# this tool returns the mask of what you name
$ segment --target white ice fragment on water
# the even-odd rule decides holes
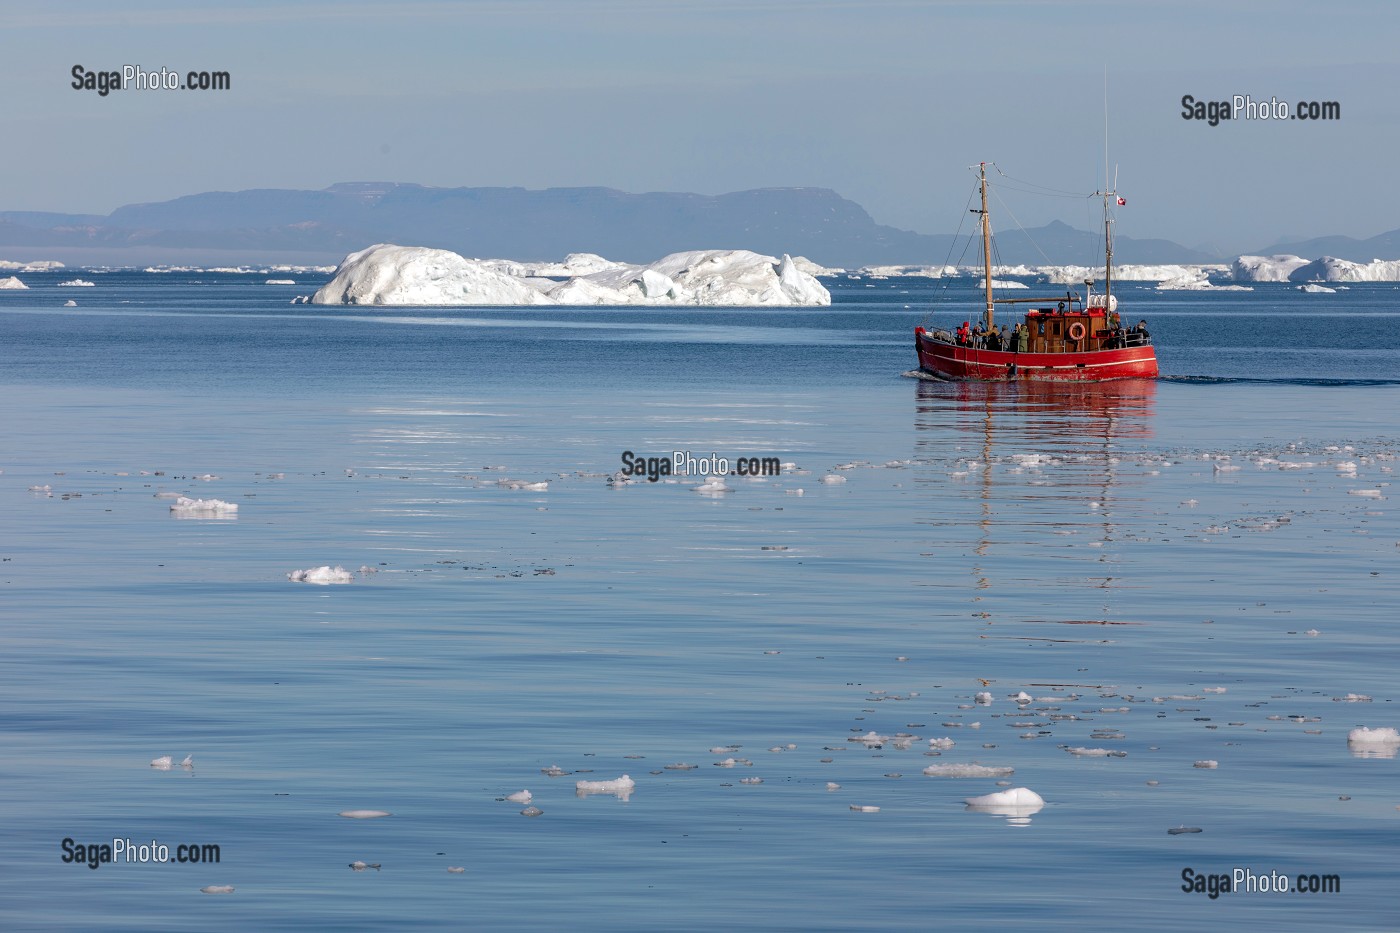
[[[825,474],[821,479],[821,482],[825,484],[839,484],[846,483],[847,481],[846,477],[838,474]]]
[[[347,864],[355,872],[362,872],[368,869],[373,869],[377,871],[381,870],[381,863],[367,863],[361,859]]]
[[[28,287],[20,280],[16,276],[11,276],[4,279],[0,279],[0,289],[27,289]]]
[[[319,585],[346,584],[353,582],[354,578],[353,574],[342,567],[321,566],[321,567],[289,572],[287,576],[290,581]]]
[[[976,703],[983,705],[987,705],[993,702],[993,697],[991,693],[983,691],[976,693],[975,698]]]
[[[1033,699],[1027,692],[1021,691],[1009,697],[1019,704],[1026,704],[1032,702]]]
[[[392,814],[387,811],[367,809],[355,809],[338,812],[340,817],[351,819],[372,819],[386,817]]]
[[[987,766],[969,763],[948,763],[946,764],[933,764],[924,768],[922,774],[929,776],[960,778],[978,778],[1008,776],[1014,773],[1014,768],[1007,766]]]
[[[196,499],[180,496],[169,508],[171,513],[181,516],[204,515],[222,516],[235,514],[240,507],[235,504],[216,499]]]
[[[965,804],[970,808],[991,810],[1001,812],[1007,809],[1016,810],[1029,810],[1031,814],[1043,807],[1046,803],[1041,796],[1028,788],[1019,787],[978,797],[964,799]],[[1006,815],[1024,815],[1007,813]]]
[[[211,894],[226,894],[233,893],[235,889],[233,885],[209,885],[200,888],[200,893]]]
[[[1302,633],[1307,636],[1315,637],[1321,634],[1319,630],[1315,629],[1310,629]]]
[[[78,278],[67,281],[58,283],[58,287],[95,287],[95,283]]]
[[[1357,694],[1353,693],[1349,693],[1341,697],[1334,697],[1332,701],[1351,702],[1372,702],[1372,697],[1368,695]]]
[[[1193,763],[1193,767],[1199,769],[1213,769],[1218,768],[1218,761],[1214,760],[1198,760]]]
[[[497,481],[497,486],[510,489],[516,491],[522,491],[543,492],[548,490],[548,481],[536,482],[531,482],[518,480],[502,479]]]
[[[553,777],[569,775],[571,772],[565,770],[556,765],[551,765],[540,769],[542,773]]]
[[[582,797],[593,795],[612,795],[623,801],[628,800],[635,787],[635,781],[625,774],[616,779],[595,781],[589,780],[581,780],[576,782],[576,795]]]
[[[77,307],[77,303],[74,299],[69,299],[64,302],[63,307]]]
[[[506,798],[507,801],[519,803],[529,803],[533,798],[532,793],[527,789],[508,794]]]
[[[938,738],[932,738],[928,740],[929,747],[936,749],[944,749],[954,747],[955,741],[948,737],[940,737]]]
[[[1400,735],[1395,728],[1383,727],[1372,729],[1368,727],[1360,727],[1349,731],[1347,739],[1349,745],[1392,746],[1400,745]]]
[[[1375,498],[1382,498],[1382,491],[1379,489],[1371,489],[1354,489],[1348,490],[1348,494],[1360,497]]]
[[[535,806],[528,806],[520,811],[520,814],[527,817],[537,817],[543,813],[542,809]]]
[[[867,805],[856,805],[850,805],[849,809],[856,812],[869,813],[879,812],[880,807]]]
[[[1066,747],[1065,750],[1071,754],[1080,757],[1126,757],[1127,753],[1123,751],[1100,748],[1078,747]]]
[[[188,770],[193,768],[193,761],[192,754],[188,754],[180,763],[181,767]]]
[[[729,757],[713,763],[715,766],[727,768],[732,768],[736,766],[738,762],[735,758]]]
[[[173,760],[171,755],[166,755],[152,759],[149,766],[158,770],[167,771],[171,769]]]
[[[826,790],[829,792],[839,790],[842,786],[838,783],[834,782],[826,782]]]
[[[760,777],[747,777],[745,778],[741,778],[739,783],[747,785],[763,784],[764,779]]]
[[[1201,689],[1203,693],[1207,693],[1222,694],[1227,692],[1227,687],[1206,687]]]
[[[459,874],[465,873],[466,870],[465,867],[459,866],[449,866],[446,870],[448,873]]]
[[[726,483],[722,476],[717,475],[710,477],[705,483],[691,488],[694,491],[704,494],[721,494],[733,491]]]

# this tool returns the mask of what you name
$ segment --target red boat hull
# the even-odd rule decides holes
[[[1159,373],[1154,349],[1151,345],[1135,346],[1118,349],[1049,353],[1022,353],[970,348],[935,340],[919,326],[915,332],[920,369],[937,377],[953,381],[1097,382],[1124,379],[1155,379]]]

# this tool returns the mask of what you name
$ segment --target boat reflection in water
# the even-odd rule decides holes
[[[1093,625],[1073,631],[1075,635],[1106,634],[1114,624],[1111,592],[1120,573],[1119,525],[1130,513],[1140,528],[1142,494],[1124,492],[1139,485],[1155,457],[1142,442],[1152,438],[1156,381],[1130,380],[1093,384],[939,382],[921,379],[915,394],[915,451],[922,502],[917,521],[932,533],[924,556],[938,558],[937,568],[920,584],[965,593],[971,575],[976,618],[987,621],[982,637],[1058,643],[1042,623]]]

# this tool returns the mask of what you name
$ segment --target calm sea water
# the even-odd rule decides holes
[[[907,378],[915,323],[962,321],[976,291],[913,279],[835,281],[829,310],[327,309],[287,304],[315,285],[263,286],[263,275],[91,273],[95,288],[58,288],[66,273],[26,275],[29,292],[0,292],[0,515],[0,735],[4,830],[0,927],[18,930],[648,930],[1085,929],[1394,929],[1400,758],[1347,744],[1354,727],[1396,727],[1400,532],[1392,505],[1400,415],[1400,291],[1383,284],[1312,296],[1278,285],[1215,295],[1123,287],[1125,318],[1148,318],[1167,379],[1084,389],[945,385]],[[622,452],[777,456],[800,469],[713,495],[692,491],[699,479],[608,487]],[[1205,895],[1181,890],[1184,871],[1339,875],[1341,893]],[[64,841],[219,845],[218,864],[64,864]],[[1044,808],[1007,814],[967,808],[963,800],[1012,787],[1034,789]],[[175,519],[162,491],[238,503],[237,518]],[[287,573],[326,565],[375,569],[344,586],[293,584]],[[925,776],[926,766],[972,763],[1016,769],[1003,779]],[[630,798],[576,795],[576,780],[636,779]],[[528,787],[541,816],[499,798]],[[379,820],[338,817],[353,808],[390,811]]]

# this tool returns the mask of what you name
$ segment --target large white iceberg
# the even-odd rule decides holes
[[[525,305],[550,303],[541,292],[521,279],[447,250],[379,244],[349,255],[342,261],[331,281],[317,290],[310,302],[318,304],[385,305]]]
[[[330,282],[315,293],[310,302],[320,304],[431,305],[661,305],[768,306],[830,305],[830,292],[786,254],[781,260],[742,249],[677,252],[649,265],[615,263],[591,254],[573,254],[561,265],[529,264],[503,260],[470,260],[443,250],[380,244],[347,256]],[[570,276],[562,283],[549,277],[562,272]]]
[[[1330,282],[1389,282],[1400,281],[1400,260],[1390,261],[1375,259],[1365,264],[1332,257],[1323,257],[1296,268],[1289,276],[1289,280],[1295,282],[1325,281]]]
[[[28,287],[21,280],[14,276],[10,276],[0,280],[0,289],[27,289]]]
[[[1231,268],[1232,278],[1236,281],[1259,282],[1287,282],[1293,271],[1307,264],[1307,260],[1294,255],[1282,254],[1270,256],[1240,256],[1233,261]]]

